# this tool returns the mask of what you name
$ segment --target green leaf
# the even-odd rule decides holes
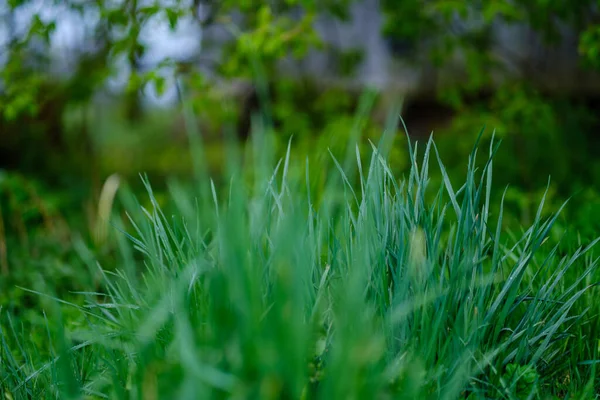
[[[177,11],[171,8],[166,8],[165,11],[169,24],[169,26],[171,30],[175,30],[179,19],[179,15]]]
[[[162,96],[164,94],[166,87],[166,81],[164,77],[160,76],[156,76],[153,80],[155,89],[158,95],[158,96]]]
[[[143,15],[145,19],[148,19],[160,12],[161,8],[157,5],[152,5],[150,6],[140,7],[137,12],[142,15]]]

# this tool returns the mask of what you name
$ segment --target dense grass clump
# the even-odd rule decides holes
[[[497,147],[490,147],[488,160],[477,169],[475,149],[469,159],[465,183],[457,187],[449,180],[432,139],[421,156],[410,148],[411,168],[407,178],[399,180],[391,173],[383,148],[373,146],[369,165],[364,165],[358,151],[343,163],[334,160],[324,192],[312,193],[308,166],[288,152],[273,171],[268,173],[268,156],[254,158],[252,185],[245,179],[239,156],[231,155],[229,182],[223,191],[200,171],[197,194],[172,188],[172,201],[177,211],[168,216],[157,202],[147,181],[151,208],[129,207],[133,230],[121,244],[123,264],[114,272],[103,271],[102,290],[81,293],[84,305],[68,304],[48,309],[46,342],[35,344],[10,316],[3,315],[0,336],[0,394],[7,399],[81,398],[94,399],[204,399],[215,398],[308,399],[427,398],[452,399],[534,399],[570,395],[591,399],[598,386],[594,373],[598,349],[598,307],[592,301],[597,260],[590,255],[594,242],[562,257],[556,244],[546,240],[556,217],[542,218],[543,198],[534,223],[515,236],[502,231],[503,212],[491,214],[492,159]],[[434,159],[443,178],[441,187],[430,186],[430,159]],[[64,311],[70,307],[80,311],[77,318]],[[93,266],[93,256],[80,250]]]

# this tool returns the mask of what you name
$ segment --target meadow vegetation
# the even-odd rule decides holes
[[[203,143],[191,141],[192,158],[196,160],[194,185],[171,184],[163,201],[158,200],[147,177],[142,180],[148,194],[141,199],[124,189],[112,215],[113,237],[117,244],[116,265],[102,265],[82,240],[74,240],[72,247],[81,261],[75,274],[83,288],[66,296],[52,293],[51,284],[42,289],[20,288],[22,292],[39,300],[39,306],[31,310],[2,308],[0,338],[2,395],[8,399],[33,398],[97,399],[166,398],[377,398],[504,399],[593,398],[598,389],[597,372],[600,330],[597,283],[599,275],[593,240],[565,251],[550,233],[559,215],[543,213],[546,198],[542,196],[531,224],[514,233],[505,229],[503,199],[493,195],[493,159],[502,149],[492,139],[488,148],[477,142],[467,160],[462,181],[450,180],[433,139],[416,145],[406,142],[410,165],[406,176],[395,176],[388,161],[391,135],[384,135],[364,153],[358,131],[341,158],[330,152],[321,192],[315,194],[310,159],[288,147],[279,160],[267,142],[273,138],[266,130],[255,133],[246,153],[237,141],[227,141],[226,178],[215,184],[203,163]]]
[[[45,13],[35,0],[10,0],[0,7],[0,20],[8,27],[0,50],[0,399],[194,399],[198,398],[333,399],[596,399],[600,391],[600,314],[597,240],[600,236],[600,179],[598,97],[590,78],[600,70],[600,34],[595,1],[381,1],[382,33],[395,62],[421,70],[436,70],[432,93],[406,96],[355,84],[364,52],[344,41],[343,51],[320,37],[313,24],[325,15],[339,25],[350,21],[355,0],[222,1],[202,17],[198,4],[215,5],[215,1],[65,1],[52,2],[58,13]],[[498,23],[517,31],[525,26],[537,38],[529,53],[553,54],[566,43],[577,46],[569,56],[577,76],[547,78],[528,57],[502,61],[494,51]],[[228,31],[228,41],[212,43],[203,33],[199,52],[186,59],[165,58],[150,66],[143,63],[152,46],[142,36],[159,21],[174,31],[188,23],[205,32]],[[81,31],[81,47],[64,56],[69,71],[58,71],[54,46],[62,14],[92,22]],[[314,53],[329,56],[335,81],[350,82],[350,87],[281,71],[282,60],[299,72]],[[143,106],[144,95],[159,96],[175,86],[178,104],[162,109]],[[226,94],[239,81],[251,88],[243,100]],[[107,83],[126,70],[122,93],[111,92]],[[460,79],[449,75],[457,54],[465,56]],[[570,83],[565,90],[550,90],[555,83]],[[220,60],[210,58],[215,47],[222,51]]]

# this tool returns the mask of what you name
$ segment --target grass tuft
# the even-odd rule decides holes
[[[372,148],[370,163],[364,166],[355,140],[342,163],[332,156],[333,167],[322,172],[330,176],[323,194],[312,193],[308,164],[294,156],[291,145],[272,171],[268,155],[253,153],[253,177],[246,176],[240,159],[232,159],[225,189],[210,179],[196,157],[197,191],[186,191],[174,184],[171,188],[172,215],[167,215],[144,177],[150,207],[127,200],[130,221],[113,220],[128,241],[120,241],[123,264],[113,272],[101,269],[102,289],[78,293],[84,305],[76,305],[48,295],[47,341],[35,344],[16,326],[10,314],[0,309],[0,394],[6,399],[156,399],[163,398],[360,399],[364,398],[513,399],[547,398],[547,394],[590,396],[599,387],[595,372],[598,361],[598,307],[593,305],[598,259],[591,253],[598,240],[561,257],[548,238],[557,215],[542,219],[543,197],[534,222],[517,237],[503,232],[503,197],[497,215],[492,214],[492,161],[499,145],[492,142],[483,168],[477,168],[477,145],[469,158],[465,182],[458,186],[449,179],[432,137],[427,141],[422,155],[409,144],[411,167],[407,179],[396,179],[386,160],[388,138]],[[431,186],[431,173],[442,174],[441,186]],[[433,151],[439,170],[429,171]],[[66,307],[77,311],[68,318],[61,314]],[[259,151],[266,136],[254,143]],[[231,154],[241,154],[232,143]]]

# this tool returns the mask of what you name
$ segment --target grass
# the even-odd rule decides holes
[[[104,270],[81,241],[77,247],[89,270],[80,273],[103,277],[100,287],[73,294],[81,301],[68,302],[48,288],[45,292],[21,288],[42,298],[37,324],[0,309],[0,395],[7,399],[161,399],[165,398],[358,399],[368,398],[445,399],[501,399],[594,398],[600,387],[596,372],[600,336],[597,259],[593,254],[593,241],[563,256],[549,235],[558,215],[543,218],[544,197],[532,224],[517,234],[503,231],[503,207],[492,207],[493,156],[499,148],[493,142],[483,163],[477,163],[478,145],[470,155],[464,184],[451,183],[432,139],[421,152],[409,147],[411,169],[402,180],[392,174],[385,146],[373,145],[368,164],[352,145],[345,160],[334,159],[323,172],[328,177],[321,193],[311,192],[312,167],[288,150],[278,163],[273,162],[263,135],[255,135],[253,167],[243,165],[240,147],[231,142],[228,148],[228,183],[215,185],[202,163],[202,144],[192,141],[197,183],[193,191],[171,186],[171,212],[167,213],[155,198],[149,180],[145,181],[150,207],[144,207],[125,192],[120,193],[130,221],[121,221],[115,212],[113,223],[119,231],[120,265]],[[430,164],[442,175],[442,185],[432,186]]]

